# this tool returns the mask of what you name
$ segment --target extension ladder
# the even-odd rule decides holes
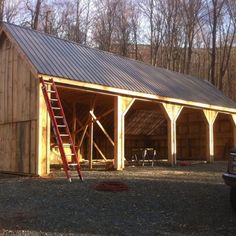
[[[61,156],[65,173],[69,182],[71,182],[71,168],[75,165],[79,177],[81,181],[84,181],[80,170],[80,165],[78,156],[75,147],[74,143],[72,139],[68,125],[60,99],[55,83],[51,78],[49,82],[45,82],[41,76],[40,81],[42,85],[42,90],[46,104],[47,108],[51,121],[54,133],[56,140]],[[65,149],[68,146],[71,150],[71,154],[66,154]],[[72,158],[68,161],[68,157]],[[50,90],[47,87],[49,84]]]

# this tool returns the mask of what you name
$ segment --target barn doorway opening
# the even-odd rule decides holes
[[[68,87],[58,87],[58,90],[68,125],[80,159],[80,163],[86,168],[103,168],[113,163],[114,151],[114,97],[89,91],[79,90]],[[50,164],[52,168],[62,163],[58,147],[51,127],[50,148]],[[69,155],[71,151],[69,146],[66,151]]]
[[[158,103],[136,100],[125,116],[125,153],[126,165],[153,165],[158,162],[164,161],[165,162],[167,161],[168,151],[167,123],[167,121],[160,104]]]
[[[214,123],[214,160],[218,161],[223,160],[227,160],[228,154],[229,154],[229,150],[234,147],[233,125],[233,123],[232,118],[230,114],[218,113],[217,117]]]
[[[203,111],[199,109],[188,108],[184,107],[182,111],[177,120],[177,130],[176,128],[177,136],[177,161],[206,161],[207,135],[206,137],[207,128],[205,119]]]

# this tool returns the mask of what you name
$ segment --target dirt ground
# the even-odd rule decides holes
[[[66,181],[63,173],[55,173],[53,178],[36,178],[0,175],[0,235],[129,235],[215,235],[236,235],[236,214],[232,211],[229,201],[229,188],[223,183],[222,175],[226,168],[226,163],[221,162],[213,164],[198,164],[190,166],[164,167],[157,166],[151,167],[129,167],[122,171],[83,171],[85,180],[82,184],[77,177],[71,184]],[[100,182],[109,180],[121,181],[129,186],[129,190],[122,192],[97,192],[94,187]]]

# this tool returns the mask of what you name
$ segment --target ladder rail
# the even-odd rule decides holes
[[[63,118],[64,124],[66,127],[65,126],[66,131],[69,136],[68,139],[69,137],[69,142],[72,146],[71,145],[72,152],[74,155],[73,157],[77,165],[76,164],[77,171],[81,180],[82,180],[82,176],[80,170],[80,165],[78,156],[76,151],[74,142],[73,142],[72,138],[67,121],[65,118],[65,115],[63,107],[60,100],[58,92],[56,86],[55,82],[52,80],[51,79],[52,85],[52,87],[55,92],[55,96],[58,101],[57,101],[60,108],[59,113],[60,111],[60,113]]]
[[[40,77],[40,81],[42,84],[42,90],[45,100],[45,101],[47,108],[51,121],[52,125],[55,135],[56,139],[62,159],[64,170],[68,179],[70,179],[71,178],[69,173],[68,171],[69,167],[67,162],[65,158],[65,152],[63,148],[62,147],[63,144],[62,139],[59,134],[60,134],[59,129],[58,129],[56,120],[54,116],[54,114],[51,108],[50,103],[49,97],[47,92],[47,88],[45,83],[43,79],[41,78]]]

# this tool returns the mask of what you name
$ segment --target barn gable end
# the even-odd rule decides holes
[[[37,159],[37,150],[36,146],[38,135],[37,137],[38,114],[38,80],[33,75],[28,65],[19,53],[16,47],[6,35],[6,34],[2,32],[0,40],[0,66],[1,70],[0,83],[0,150],[1,154],[0,163],[0,170],[5,171],[9,171],[29,173],[36,173]]]

